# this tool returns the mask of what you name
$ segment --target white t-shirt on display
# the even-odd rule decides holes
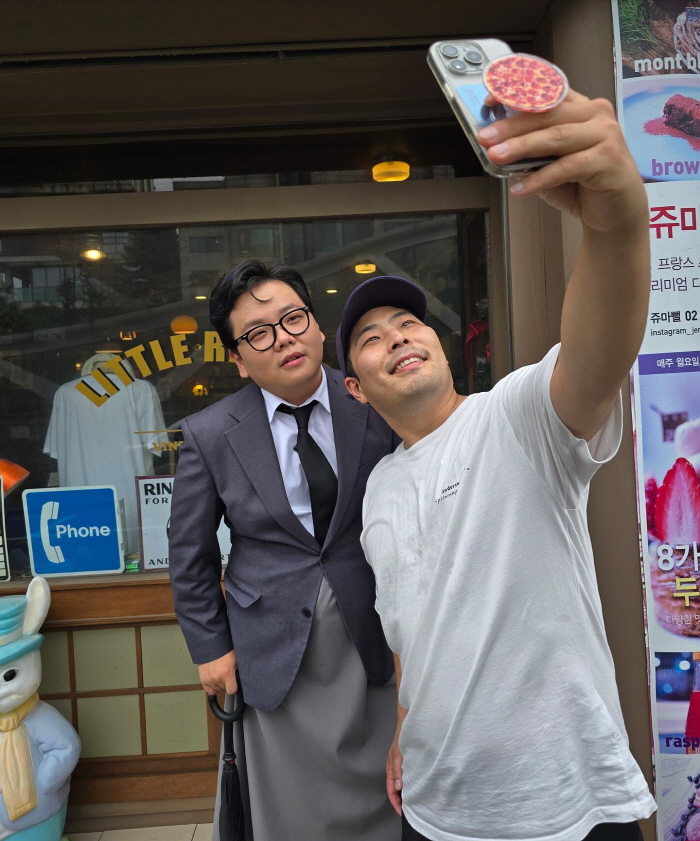
[[[109,380],[120,390],[98,407],[74,387],[81,381],[88,383],[101,396],[105,389],[90,375],[65,383],[56,392],[43,452],[58,460],[59,486],[66,487],[101,485],[113,485],[124,504],[126,553],[138,551],[140,546],[138,512],[135,477],[154,475],[153,451],[169,440],[157,391],[150,382],[138,378],[129,386],[124,386],[114,374],[108,373]]]
[[[630,753],[616,687],[613,662],[606,639],[586,517],[589,482],[599,466],[616,455],[622,432],[621,400],[591,443],[574,437],[557,416],[550,398],[550,384],[559,349],[555,346],[540,363],[511,373],[488,392],[468,397],[440,427],[407,450],[402,445],[375,468],[366,487],[362,544],[377,580],[377,606],[390,648],[399,655],[403,672],[398,701],[409,710],[399,739],[403,758],[403,804],[409,824],[433,841],[581,841],[596,824],[647,818],[656,807],[640,769]]]

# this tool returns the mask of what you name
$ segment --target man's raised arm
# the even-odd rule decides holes
[[[505,163],[525,157],[556,156],[557,160],[510,187],[514,196],[538,195],[557,208],[578,218],[583,226],[582,246],[565,296],[561,326],[561,349],[551,385],[552,402],[558,415],[575,436],[590,440],[600,429],[638,353],[644,334],[648,309],[650,278],[648,206],[645,190],[609,101],[602,99],[592,101],[572,90],[562,104],[547,114],[521,114],[486,128],[479,138],[495,162]]]

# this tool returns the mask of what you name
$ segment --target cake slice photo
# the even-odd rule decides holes
[[[700,138],[700,100],[679,94],[675,94],[665,103],[663,111],[663,121],[665,125],[691,136]]]

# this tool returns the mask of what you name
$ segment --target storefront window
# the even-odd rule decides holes
[[[220,175],[210,175],[140,179],[103,180],[86,182],[76,181],[61,183],[0,185],[0,197],[16,197],[143,192],[166,192],[186,190],[218,189],[248,187],[266,187],[358,183],[373,180],[369,169],[348,170],[292,171],[252,174]],[[454,178],[454,168],[449,165],[411,167],[411,180]]]
[[[448,214],[140,229],[103,232],[2,236],[0,246],[0,458],[29,472],[23,482],[6,494],[5,509],[10,566],[14,579],[32,574],[23,492],[49,488],[114,488],[127,572],[167,568],[167,513],[181,437],[181,419],[247,385],[210,328],[207,298],[218,277],[249,256],[295,266],[308,282],[319,323],[326,336],[325,361],[335,367],[335,334],[345,300],[357,285],[372,274],[396,274],[416,280],[429,296],[429,322],[442,340],[458,389],[464,393],[490,387],[487,213],[478,210],[462,216]],[[61,564],[61,536],[56,534],[57,511],[43,511],[47,545],[53,547],[56,566]],[[222,554],[226,554],[226,535],[221,532]]]

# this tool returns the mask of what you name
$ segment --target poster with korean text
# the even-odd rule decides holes
[[[700,0],[613,0],[617,77],[618,114],[634,159],[646,184],[650,213],[649,227],[652,263],[649,318],[642,347],[633,372],[633,415],[650,668],[652,729],[658,810],[657,837],[661,841],[700,841],[700,228]]]

